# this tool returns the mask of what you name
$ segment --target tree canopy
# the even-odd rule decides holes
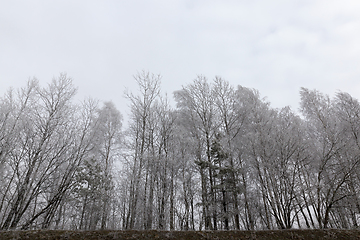
[[[289,107],[275,109],[261,97],[258,91],[241,86],[233,86],[219,76],[209,81],[206,76],[201,75],[172,94],[177,106],[171,106],[170,100],[161,90],[161,76],[142,71],[133,77],[139,86],[138,91],[124,93],[130,105],[127,128],[123,129],[123,116],[112,102],[102,102],[89,98],[77,103],[73,100],[77,90],[67,74],[61,74],[44,88],[36,79],[30,79],[22,89],[11,89],[0,98],[0,230],[19,229],[70,229],[93,230],[99,229],[176,230],[248,230],[304,228],[357,228],[360,220],[360,165],[360,105],[358,100],[346,93],[340,91],[332,98],[315,90],[300,88],[300,113],[295,112]]]

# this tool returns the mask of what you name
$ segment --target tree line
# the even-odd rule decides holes
[[[246,230],[308,228],[357,228],[360,223],[359,175],[360,145],[360,105],[357,99],[344,92],[339,92],[332,98],[315,90],[301,89],[300,115],[287,107],[275,109],[255,90],[240,86],[233,86],[219,76],[210,81],[201,75],[174,93],[172,100],[161,92],[161,76],[142,71],[133,77],[139,88],[137,92],[124,92],[130,107],[127,128],[122,128],[123,117],[112,102],[101,102],[88,98],[79,103],[73,101],[77,91],[67,74],[61,74],[45,87],[40,86],[36,79],[29,80],[26,86],[17,90],[11,89],[0,99],[0,230],[21,229],[70,229],[85,230],[108,229],[211,230]],[[170,101],[175,101],[176,106],[172,107]]]

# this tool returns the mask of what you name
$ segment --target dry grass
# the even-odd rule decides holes
[[[77,231],[55,230],[33,231],[0,231],[0,240],[17,240],[24,239],[45,240],[49,239],[54,240],[61,240],[65,239],[72,240],[83,240],[87,239],[91,240],[100,239],[112,240],[139,239],[148,240],[152,239],[185,240],[230,240],[234,239],[241,240],[280,240],[284,239],[301,240],[323,239],[326,240],[337,240],[360,239],[360,230],[345,230],[330,229],[326,230],[284,230],[262,231],[172,231],[158,231],[154,230],[148,231],[138,231],[134,230],[124,231],[114,231],[110,230],[102,231]]]

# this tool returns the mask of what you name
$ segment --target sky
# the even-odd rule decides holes
[[[136,94],[138,88],[132,76],[143,70],[162,75],[162,91],[172,98],[173,92],[190,83],[199,75],[205,75],[210,81],[217,75],[235,85],[256,89],[268,100],[273,108],[281,108],[289,105],[294,111],[298,111],[300,98],[299,91],[301,87],[318,90],[333,97],[337,91],[347,92],[360,100],[360,1],[356,0],[222,0],[69,0],[0,0],[0,95],[4,94],[10,87],[17,88],[25,86],[28,79],[35,76],[43,87],[62,72],[66,72],[78,89],[78,100],[90,96],[101,101],[112,101],[124,116],[129,113],[128,102],[124,97],[125,88]]]

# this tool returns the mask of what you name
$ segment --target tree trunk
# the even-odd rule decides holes
[[[173,231],[174,229],[174,170],[173,165],[171,169],[171,173],[170,190],[170,231]]]

